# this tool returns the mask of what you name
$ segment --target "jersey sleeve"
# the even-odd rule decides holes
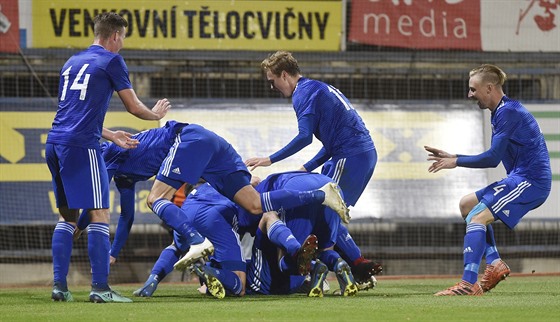
[[[112,82],[113,87],[115,91],[119,91],[125,89],[131,89],[132,85],[129,78],[128,68],[124,60],[121,55],[117,55],[107,64],[107,72]]]
[[[306,115],[298,119],[298,133],[296,137],[289,143],[284,147],[270,156],[271,163],[274,163],[284,159],[296,153],[311,143],[313,139],[313,135],[312,128],[314,121],[314,115]]]
[[[477,168],[483,168],[496,167],[502,160],[511,141],[514,137],[515,132],[521,123],[518,113],[512,110],[505,109],[496,115],[496,119],[494,123],[494,132],[490,149],[478,155],[470,156],[462,155],[458,155],[457,165],[462,167]]]

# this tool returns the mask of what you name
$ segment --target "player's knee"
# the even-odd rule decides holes
[[[464,220],[466,218],[471,210],[472,210],[472,207],[466,196],[461,199],[459,204],[460,212]]]
[[[465,218],[466,223],[468,224],[472,222],[476,217],[478,215],[484,211],[487,207],[484,203],[480,202],[474,207],[472,209]]]
[[[149,208],[152,209],[153,203],[156,201],[154,197],[155,196],[149,195],[148,196],[146,199],[146,203]]]
[[[261,215],[263,212],[260,202],[260,199],[256,200],[246,200],[244,201],[240,204],[245,210],[253,215]]]

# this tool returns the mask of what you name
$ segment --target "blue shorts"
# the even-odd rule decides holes
[[[86,148],[56,144],[46,144],[46,161],[52,176],[52,181],[57,208],[66,207],[70,209],[109,209],[109,181],[105,164],[99,149]]]
[[[500,219],[508,228],[513,229],[518,223],[529,211],[538,207],[543,204],[551,191],[539,188],[533,185],[529,181],[522,177],[513,175],[494,183],[476,192],[477,199],[486,205],[496,219]]]
[[[213,260],[219,263],[221,268],[233,271],[241,271],[245,272],[246,266],[241,249],[240,240],[238,235],[224,217],[234,216],[228,213],[235,211],[231,208],[218,205],[204,204],[196,202],[190,202],[186,201],[183,205],[182,209],[192,225],[199,233],[210,240],[214,246],[215,250]],[[183,238],[174,232],[175,242],[178,248],[185,251],[189,247],[185,243]]]
[[[184,183],[196,184],[202,178],[215,188],[220,193],[232,200],[235,193],[245,186],[250,184],[251,175],[239,155],[231,145],[224,139],[213,132],[195,124],[189,124],[182,129],[175,142],[169,151],[160,168],[156,178],[161,181],[177,189]]]
[[[365,189],[373,174],[377,161],[377,153],[375,149],[348,157],[342,158],[333,158],[327,161],[323,166],[321,173],[333,179],[340,187],[344,193],[345,202],[349,206],[354,206]]]

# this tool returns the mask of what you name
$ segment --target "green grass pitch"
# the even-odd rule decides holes
[[[70,287],[76,302],[66,303],[50,301],[50,287],[26,287],[0,288],[0,321],[286,321],[516,321],[560,321],[560,276],[515,276],[510,277],[491,292],[479,297],[433,297],[433,293],[454,284],[459,279],[415,278],[395,279],[381,276],[377,287],[351,298],[345,298],[327,293],[323,298],[308,298],[302,294],[286,296],[247,296],[243,298],[228,298],[218,300],[198,293],[195,284],[162,283],[152,298],[133,298],[135,303],[121,304],[96,304],[88,302],[89,287],[85,286]],[[113,285],[114,289],[125,295],[130,295],[139,285]],[[331,280],[331,289],[336,285],[336,280]]]

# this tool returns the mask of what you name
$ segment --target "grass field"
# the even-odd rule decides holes
[[[302,294],[286,296],[247,296],[243,298],[227,298],[219,300],[199,294],[195,284],[161,284],[153,298],[134,298],[135,303],[123,304],[95,304],[87,302],[89,291],[87,286],[70,288],[76,301],[70,303],[54,302],[50,301],[50,287],[0,288],[0,321],[444,321],[560,321],[560,276],[511,276],[494,290],[480,297],[433,297],[433,293],[454,284],[458,279],[437,279],[417,278],[397,279],[381,276],[375,289],[359,293],[357,297],[347,298],[327,294],[322,298],[308,298]],[[121,294],[128,295],[140,285],[113,285]],[[331,281],[332,288],[337,281]]]

